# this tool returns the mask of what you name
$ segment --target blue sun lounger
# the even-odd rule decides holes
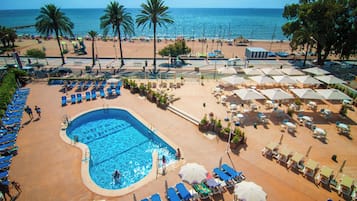
[[[13,156],[11,155],[6,156],[0,157],[0,163],[9,162],[11,161]]]
[[[220,179],[221,180],[225,182],[227,186],[227,188],[234,187],[234,186],[236,182],[233,178],[224,172],[220,169],[218,168],[214,168],[214,171],[213,169],[214,174],[216,174]]]
[[[93,90],[94,89],[98,89],[99,81],[97,79],[94,84]]]
[[[14,146],[15,144],[14,140],[13,142],[9,142],[5,144],[0,145],[0,151],[3,151],[9,148]]]
[[[113,94],[113,93],[111,88],[107,88],[107,92],[109,97],[114,95]]]
[[[100,94],[101,98],[104,98],[105,97],[105,93],[103,88],[100,89]]]
[[[167,197],[169,201],[178,201],[182,200],[180,198],[176,192],[176,191],[173,187],[169,187],[167,190]]]
[[[85,85],[84,88],[85,90],[89,88],[90,88],[91,84],[92,86],[92,81],[89,80]]]
[[[61,101],[61,105],[63,106],[67,105],[67,97],[66,96],[62,96]]]
[[[90,101],[91,99],[91,95],[89,91],[88,91],[85,93],[86,97],[86,101]]]
[[[156,194],[151,195],[150,199],[152,200],[150,201],[161,201],[161,198],[159,194],[158,193],[154,193]]]
[[[118,87],[116,87],[115,90],[116,95],[119,96],[121,93],[120,88]]]
[[[92,100],[95,100],[97,96],[96,95],[96,90],[92,90],[91,92],[91,96]]]
[[[11,164],[12,163],[6,162],[4,163],[0,163],[0,170],[6,169],[10,169],[9,168]]]
[[[77,103],[81,103],[82,101],[82,95],[83,94],[79,93],[77,95]]]
[[[7,134],[1,137],[0,138],[0,144],[8,143],[9,142],[16,141],[17,135],[16,133],[11,133],[13,134]]]
[[[176,189],[177,189],[179,194],[182,199],[182,200],[187,201],[191,199],[192,197],[192,196],[185,186],[184,185],[183,183],[180,183],[176,184]]]
[[[149,201],[149,199],[147,198],[145,198],[140,201]]]
[[[5,172],[0,172],[0,179],[3,180],[3,178],[7,178],[8,176],[8,171],[3,171]]]
[[[7,186],[11,183],[7,180],[3,181],[2,179],[0,182],[0,183]]]
[[[235,170],[230,166],[226,164],[223,164],[222,167],[223,171],[227,173],[233,178],[236,179],[241,180],[242,172],[237,171]]]
[[[77,95],[73,94],[71,96],[71,103],[74,104],[76,103],[76,96]]]
[[[213,171],[222,181],[228,181],[232,179],[232,178],[220,169],[218,168],[214,168]]]

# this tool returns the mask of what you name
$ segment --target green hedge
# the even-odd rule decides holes
[[[16,78],[20,76],[26,75],[26,72],[16,69],[9,69],[3,78],[0,82],[0,118],[2,118],[5,113],[6,110],[8,105],[11,101],[14,93],[15,93],[17,86],[16,82]]]

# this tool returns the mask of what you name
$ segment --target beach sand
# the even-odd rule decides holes
[[[192,50],[190,55],[194,56],[202,53],[211,52],[214,50],[221,50],[225,58],[229,58],[238,57],[243,59],[246,47],[259,47],[276,52],[280,51],[291,52],[291,49],[287,41],[283,42],[277,41],[272,42],[270,41],[252,41],[246,44],[248,46],[231,46],[226,43],[216,43],[209,40],[205,43],[197,41],[187,41],[187,46]],[[124,41],[122,42],[123,56],[125,58],[153,58],[153,41],[143,41],[135,40],[134,42]],[[15,42],[18,47],[16,49],[21,55],[25,55],[27,49],[36,48],[41,49],[46,48],[46,57],[60,57],[59,48],[56,40],[43,40],[38,44],[37,40],[23,39],[19,42]],[[119,47],[119,43],[111,41],[95,41],[96,46],[95,51],[99,58],[116,58],[114,57],[120,58]],[[66,42],[69,53],[64,56],[69,57],[91,58],[92,52],[92,46],[91,41],[85,40],[84,42],[86,47],[87,55],[78,56],[74,52],[73,46],[69,40],[63,40]],[[159,52],[163,48],[175,42],[167,40],[162,41],[157,43],[157,51]],[[161,56],[157,54],[157,58],[161,58]]]

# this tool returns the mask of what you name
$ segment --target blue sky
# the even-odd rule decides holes
[[[166,5],[170,7],[181,8],[243,8],[283,8],[287,4],[298,3],[298,0],[165,0]],[[1,5],[0,9],[37,9],[46,4],[52,3],[56,5],[61,8],[104,8],[111,0],[1,0]],[[120,4],[121,4],[128,8],[138,8],[143,3],[147,0],[118,0]]]

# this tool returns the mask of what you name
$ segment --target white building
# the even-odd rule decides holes
[[[257,47],[247,47],[245,51],[245,55],[246,59],[266,59],[268,56],[268,51],[263,48]]]

